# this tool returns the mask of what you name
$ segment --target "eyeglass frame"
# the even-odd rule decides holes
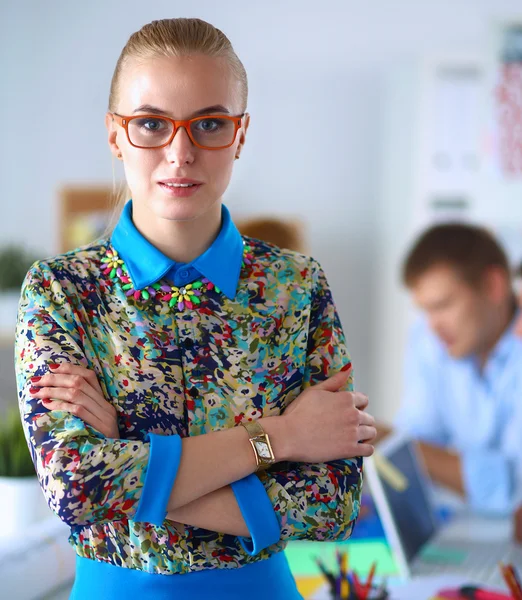
[[[176,134],[180,128],[184,128],[190,140],[196,147],[206,150],[220,150],[228,148],[232,146],[236,139],[238,130],[242,127],[242,120],[246,113],[235,116],[217,114],[209,115],[204,115],[184,120],[175,120],[162,115],[154,115],[148,114],[128,116],[121,115],[117,113],[109,113],[117,124],[124,128],[128,140],[131,145],[136,148],[153,150],[162,148],[171,144]],[[192,135],[190,126],[193,122],[205,119],[211,119],[213,118],[226,119],[235,122],[235,131],[231,143],[224,146],[213,147],[203,146],[196,142]],[[135,119],[144,119],[142,118],[161,119],[169,121],[173,126],[173,131],[169,140],[165,143],[159,146],[140,146],[135,144],[131,141],[128,129],[129,122]]]

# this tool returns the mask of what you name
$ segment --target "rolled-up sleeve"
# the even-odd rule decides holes
[[[276,516],[269,497],[257,475],[253,474],[231,484],[232,489],[251,537],[239,537],[240,542],[246,552],[251,555],[256,555],[262,550],[280,541],[280,524]]]
[[[274,534],[263,543],[291,540],[344,540],[350,537],[359,512],[362,483],[362,457],[317,464],[295,463],[279,463],[269,470],[257,475],[263,487],[252,488],[252,492],[264,509],[258,516],[255,523],[256,530],[265,527]],[[303,389],[320,382],[344,369],[350,370],[350,377],[346,389],[353,390],[353,373],[341,325],[325,275],[318,263],[313,260],[311,265],[312,283],[311,308],[306,368],[304,374]],[[269,500],[272,513],[267,509],[267,504],[261,500],[264,493]],[[274,514],[278,526],[274,528]],[[242,511],[248,527],[249,522]]]
[[[148,434],[148,440],[150,441],[149,456],[143,489],[136,513],[133,520],[151,523],[158,526],[162,525],[166,517],[168,503],[181,460],[182,445],[180,435],[168,435]]]
[[[73,299],[67,297],[50,268],[44,263],[36,263],[28,274],[23,286],[17,322],[15,356],[19,405],[25,434],[39,481],[49,506],[63,521],[72,526],[129,519],[145,519],[159,525],[165,519],[168,497],[179,464],[180,446],[175,436],[164,436],[171,439],[147,441],[108,439],[77,416],[64,411],[47,410],[40,400],[30,397],[31,377],[49,372],[51,364],[65,362],[90,368],[82,347],[83,329],[75,316]],[[158,466],[167,450],[172,460],[168,468]]]

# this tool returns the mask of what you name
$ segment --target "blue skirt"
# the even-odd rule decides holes
[[[215,569],[183,574],[165,575],[148,573],[80,557],[76,560],[76,577],[70,600],[176,600],[180,599],[199,600],[267,600],[303,600],[298,591],[283,551],[265,560],[239,568],[227,569]]]

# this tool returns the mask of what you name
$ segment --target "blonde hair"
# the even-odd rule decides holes
[[[245,68],[235,52],[230,41],[222,31],[210,24],[200,19],[194,18],[174,18],[153,21],[131,35],[119,56],[111,82],[109,98],[109,111],[115,113],[118,99],[119,83],[123,69],[128,62],[133,59],[144,60],[156,57],[173,57],[188,56],[196,54],[225,59],[228,63],[234,75],[240,83],[241,105],[241,112],[245,112],[248,95],[248,83]],[[130,197],[130,192],[127,186],[118,193],[114,192],[115,198],[114,214],[118,213],[120,208]]]

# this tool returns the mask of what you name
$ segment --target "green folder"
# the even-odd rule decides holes
[[[398,571],[388,545],[382,540],[368,540],[340,542],[314,542],[298,541],[290,542],[285,551],[292,573],[296,577],[313,577],[321,574],[314,560],[318,556],[329,570],[338,573],[338,568],[335,553],[336,549],[348,552],[348,568],[355,571],[359,576],[365,577],[368,573],[373,562],[377,562],[376,577],[398,575]]]

